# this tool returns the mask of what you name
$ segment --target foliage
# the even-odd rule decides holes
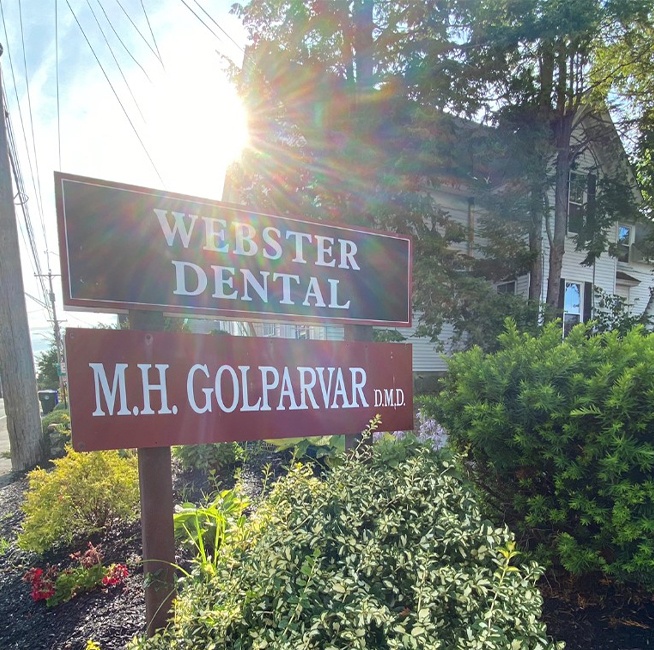
[[[196,555],[198,564],[201,570],[212,572],[217,561],[217,554],[231,530],[244,524],[243,513],[248,504],[247,500],[236,490],[225,490],[217,494],[214,498],[203,505],[198,506],[192,503],[185,503],[180,506],[176,506],[173,518],[175,536],[187,545],[191,546]]]
[[[41,421],[42,425],[42,430],[44,434],[48,433],[52,428],[61,433],[64,433],[69,436],[71,428],[70,423],[70,414],[68,409],[64,408],[58,408],[42,417]]]
[[[196,445],[191,445],[177,446],[173,448],[174,456],[180,460],[184,469],[197,469],[209,473],[227,467],[234,465],[243,460],[244,456],[244,450],[237,442],[227,442],[225,443],[215,443]]]
[[[113,564],[105,568],[102,563],[103,559],[99,547],[92,545],[89,541],[88,548],[84,553],[78,552],[69,556],[77,562],[77,566],[71,567],[59,572],[56,567],[49,566],[45,571],[39,567],[32,568],[23,576],[23,580],[31,586],[31,596],[34,601],[45,600],[48,607],[54,606],[67,601],[82,593],[90,591],[99,586],[107,587],[121,584],[128,575],[127,567],[122,564]]]
[[[70,543],[76,536],[85,535],[110,526],[117,521],[133,518],[136,514],[139,501],[138,470],[135,455],[111,451],[80,453],[68,448],[66,456],[53,461],[54,467],[50,472],[38,467],[27,475],[29,483],[23,506],[25,518],[17,541],[22,548],[41,554],[57,543]]]
[[[279,481],[239,534],[228,538],[220,553],[214,579],[198,574],[176,601],[174,618],[167,630],[151,639],[136,641],[131,648],[164,649],[186,648],[306,650],[437,648],[555,648],[546,638],[544,625],[538,622],[542,600],[534,584],[541,571],[533,564],[514,566],[511,533],[504,527],[496,527],[482,518],[472,494],[458,474],[455,463],[414,442],[400,441],[395,467],[388,466],[388,454],[378,445],[360,447],[358,457],[348,456],[341,465],[318,479],[307,466],[297,465]]]
[[[634,305],[629,305],[623,297],[606,293],[600,287],[595,287],[595,291],[596,303],[593,312],[593,318],[595,331],[599,332],[618,331],[622,336],[638,325],[643,325],[646,329],[651,330],[654,324],[652,316],[646,313],[647,309],[643,309],[643,312],[639,316],[631,313],[629,307]]]
[[[342,435],[333,435],[329,436],[322,436],[303,438],[286,438],[272,439],[267,441],[280,451],[284,451],[291,450],[296,460],[309,459],[314,459],[320,463],[329,467],[339,462],[340,456],[345,449],[345,437]]]
[[[454,445],[467,451],[467,467],[499,518],[521,531],[524,546],[576,575],[599,571],[618,579],[654,585],[654,482],[651,477],[654,466],[654,414],[650,405],[654,391],[654,337],[638,327],[624,334],[616,330],[593,336],[592,324],[579,325],[562,341],[560,323],[549,324],[539,338],[520,333],[509,322],[497,354],[485,354],[478,348],[453,356],[432,414],[445,426]]]
[[[56,345],[53,342],[49,349],[39,354],[36,360],[37,372],[37,386],[39,390],[52,389],[58,389],[60,384],[58,370],[58,357]]]

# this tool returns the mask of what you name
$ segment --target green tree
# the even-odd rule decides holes
[[[50,389],[59,389],[58,358],[56,345],[53,343],[49,349],[39,354],[37,360],[37,386],[39,390]]]
[[[234,74],[249,111],[252,146],[230,176],[243,201],[262,210],[367,225],[416,235],[414,307],[423,313],[422,331],[435,337],[446,320],[469,339],[485,346],[501,326],[502,318],[494,328],[473,327],[474,316],[498,314],[505,299],[493,295],[492,282],[528,270],[531,259],[524,242],[525,226],[488,228],[487,258],[483,264],[474,258],[469,226],[462,225],[432,200],[434,185],[444,183],[447,187],[469,184],[484,156],[495,155],[488,136],[443,112],[445,86],[464,96],[466,91],[459,83],[457,60],[448,54],[453,48],[448,3],[407,1],[384,3],[367,0],[310,3],[278,0],[254,0],[236,8],[251,38],[242,72]],[[412,70],[428,55],[439,58],[441,79],[424,77],[422,97],[418,92]],[[522,304],[513,313],[522,322],[527,312]],[[440,104],[424,100],[428,84],[431,100],[440,94]]]
[[[603,86],[595,82],[595,69],[599,58],[607,48],[629,38],[633,31],[648,23],[649,0],[624,2],[608,0],[519,0],[501,3],[491,0],[455,1],[450,5],[459,37],[458,57],[462,64],[460,72],[469,90],[469,99],[456,94],[445,103],[453,110],[463,112],[482,111],[489,119],[538,136],[538,145],[534,148],[541,162],[536,167],[535,179],[548,177],[554,194],[554,204],[542,211],[550,246],[547,286],[547,304],[554,310],[558,303],[562,263],[565,247],[570,174],[578,154],[611,135],[603,122],[609,93],[615,86],[610,83],[611,75],[605,65]],[[606,228],[617,217],[608,207],[601,215],[597,215],[593,232],[582,233],[577,242],[578,249],[591,245],[590,262],[606,248]],[[620,188],[621,201],[611,201],[611,208],[628,202],[633,192],[633,183],[626,170],[614,169],[618,182],[604,189],[609,198]],[[575,127],[584,115],[592,116],[596,123],[580,137]],[[535,205],[540,205],[544,188],[536,185],[531,190]],[[554,160],[550,173],[542,164],[543,160]],[[629,204],[629,216],[633,216],[633,205]],[[428,56],[423,68],[430,69]]]

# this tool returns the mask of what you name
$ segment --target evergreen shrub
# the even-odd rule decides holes
[[[523,542],[537,553],[538,559],[551,561],[576,575],[598,571],[620,580],[654,586],[654,336],[637,327],[626,333],[610,332],[594,335],[590,325],[577,325],[563,341],[560,322],[548,325],[540,337],[520,333],[510,322],[500,339],[501,349],[492,355],[475,348],[453,357],[433,414],[449,433],[452,444],[467,450],[468,466],[491,506],[496,506],[502,519],[523,535]]]
[[[18,539],[19,547],[41,554],[59,543],[69,543],[76,537],[89,534],[110,526],[117,521],[137,517],[139,498],[137,460],[134,454],[115,451],[104,451],[79,453],[68,447],[66,456],[53,460],[54,468],[48,471],[39,467],[28,474],[29,483],[23,506],[25,517]]]
[[[534,584],[541,572],[534,563],[515,567],[512,536],[506,527],[497,527],[482,518],[472,493],[459,476],[454,462],[408,437],[395,443],[389,436],[377,443],[317,478],[308,466],[297,465],[278,481],[243,527],[227,538],[218,555],[214,576],[197,572],[176,600],[174,618],[166,630],[152,638],[133,641],[131,649],[166,650],[186,648],[295,650],[386,649],[518,649],[555,648],[539,619],[542,601]]]

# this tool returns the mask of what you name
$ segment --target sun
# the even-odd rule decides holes
[[[150,146],[167,190],[213,199],[221,197],[224,175],[229,164],[237,160],[248,143],[247,120],[245,109],[236,92],[220,68],[211,60],[203,62],[196,59],[166,71],[153,90],[146,117]]]

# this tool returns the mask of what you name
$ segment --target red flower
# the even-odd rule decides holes
[[[108,569],[107,573],[102,580],[102,585],[106,587],[117,585],[122,583],[128,575],[128,568],[123,564],[113,564]]]

